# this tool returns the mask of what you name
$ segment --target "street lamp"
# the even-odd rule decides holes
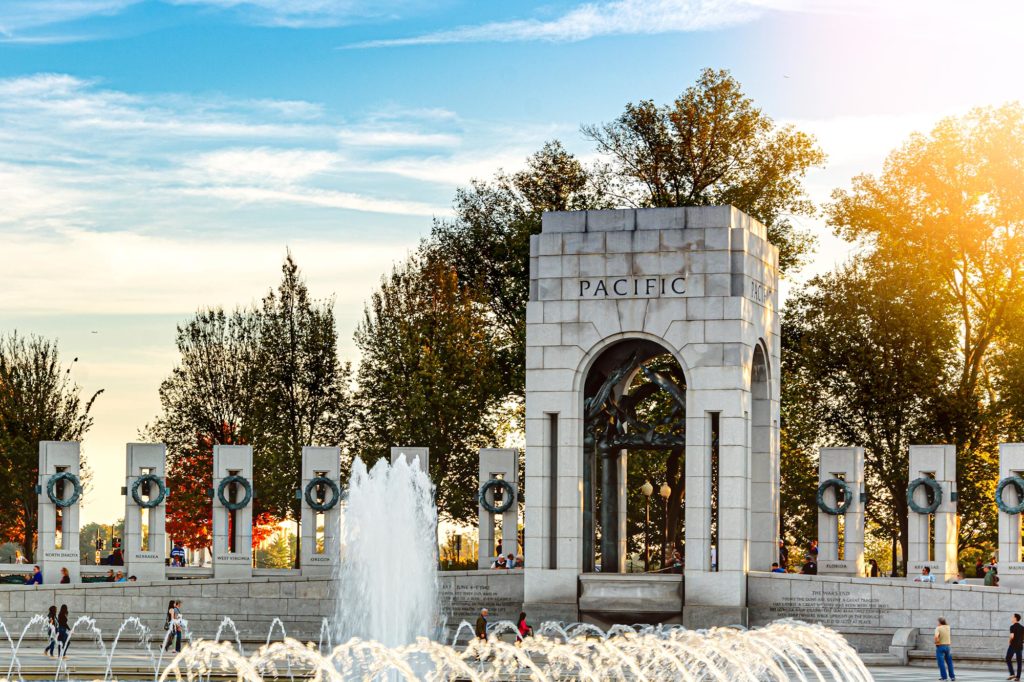
[[[650,571],[649,529],[650,519],[650,499],[654,490],[652,485],[648,479],[641,487],[641,491],[646,499],[645,526],[644,530],[645,536],[645,573]]]
[[[663,483],[659,490],[659,495],[663,498],[664,506],[664,528],[663,545],[662,570],[664,570],[668,564],[668,548],[669,534],[668,515],[667,511],[669,498],[671,495],[671,489],[667,483]]]

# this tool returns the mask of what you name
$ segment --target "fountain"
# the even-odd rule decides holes
[[[440,628],[436,566],[436,533],[437,515],[431,482],[415,460],[410,464],[400,457],[392,466],[382,459],[369,470],[358,457],[353,464],[342,528],[342,557],[337,574],[338,593],[334,641],[345,642],[353,638],[376,641],[388,647],[397,647],[411,644],[421,637],[436,638]]]

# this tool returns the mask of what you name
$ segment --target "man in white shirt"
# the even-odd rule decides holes
[[[914,582],[931,583],[935,583],[935,577],[930,574],[930,568],[926,566],[922,569],[922,573],[914,579]]]

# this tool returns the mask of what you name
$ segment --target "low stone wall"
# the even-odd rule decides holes
[[[289,636],[305,641],[318,641],[323,618],[334,619],[336,593],[334,580],[323,577],[282,576],[245,579],[191,579],[153,582],[26,586],[0,585],[0,617],[15,639],[34,614],[45,614],[49,606],[66,604],[73,619],[86,615],[93,617],[107,640],[111,639],[126,618],[136,616],[161,637],[168,600],[181,598],[183,612],[195,637],[212,638],[225,617],[233,619],[243,641],[264,642],[275,616],[281,618]],[[488,571],[441,572],[440,577],[441,608],[449,623],[456,625],[463,619],[472,621],[483,606],[491,609],[491,619],[513,619],[519,612],[523,599],[523,577],[521,571]],[[25,636],[35,639],[41,635],[36,630]]]
[[[957,649],[983,651],[1004,650],[1012,613],[1024,613],[1024,590],[970,585],[915,583],[906,579],[866,578],[760,573],[749,573],[747,582],[750,625],[763,625],[781,618],[793,618],[822,624],[842,632],[861,653],[886,653],[896,630],[902,628],[919,628],[916,649],[934,650],[932,636],[938,616],[946,618],[951,627]]]

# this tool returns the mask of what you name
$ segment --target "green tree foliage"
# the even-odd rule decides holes
[[[787,402],[783,409],[783,497],[790,528],[804,541],[814,513],[815,470],[800,472],[812,462],[815,445],[859,445],[865,448],[866,487],[869,494],[868,517],[886,537],[899,537],[906,558],[908,449],[911,444],[937,442],[936,407],[944,403],[947,380],[954,362],[955,330],[948,317],[945,297],[907,263],[887,263],[874,259],[856,259],[836,272],[812,279],[807,288],[792,296],[786,307],[788,349],[784,358]]]
[[[508,390],[502,379],[494,341],[495,327],[488,317],[485,303],[478,291],[461,283],[451,265],[423,255],[415,255],[383,278],[379,289],[372,296],[354,337],[363,357],[358,372],[356,441],[352,450],[369,463],[387,455],[391,446],[429,446],[431,477],[436,484],[439,513],[452,520],[467,522],[476,517],[477,448],[491,445],[496,426],[495,416]]]
[[[424,245],[432,260],[443,260],[455,268],[460,281],[478,291],[489,312],[488,324],[496,328],[492,337],[505,377],[504,384],[508,395],[522,395],[525,378],[525,314],[529,293],[530,236],[541,232],[541,216],[544,211],[576,210],[603,207],[602,191],[593,172],[587,169],[557,141],[551,141],[529,158],[523,170],[510,175],[500,171],[490,182],[476,181],[456,191],[454,220],[436,220],[430,240]]]
[[[957,445],[959,509],[962,515],[961,546],[993,541],[996,525],[991,497],[997,477],[997,442],[1020,430],[1014,390],[1020,380],[1013,361],[1019,341],[1014,337],[1024,304],[1024,177],[1024,109],[1018,103],[997,108],[977,108],[964,117],[943,119],[928,135],[917,134],[889,156],[881,174],[857,176],[849,190],[835,191],[828,218],[839,234],[872,249],[880,259],[913,267],[913,275],[935,289],[948,306],[948,315],[959,336],[946,348],[957,355],[943,403],[936,405],[930,425],[938,440]]]
[[[271,532],[277,519],[296,518],[299,509],[293,492],[300,487],[301,446],[310,444],[335,445],[344,442],[351,370],[337,360],[337,341],[331,302],[312,301],[290,254],[283,265],[281,285],[265,297],[260,307],[237,310],[229,314],[220,309],[204,310],[178,328],[179,363],[160,387],[162,413],[147,430],[148,438],[168,444],[168,480],[173,493],[168,504],[168,532],[194,548],[209,546],[210,501],[206,491],[211,487],[212,447],[219,444],[250,444],[254,448],[255,525],[253,539],[256,545]]]
[[[95,558],[97,554],[96,541],[100,539],[103,543],[103,549],[99,551],[99,556],[103,558],[108,557],[113,552],[113,538],[117,538],[124,542],[124,519],[120,518],[112,525],[108,525],[91,522],[79,528],[79,549],[80,557],[88,563],[92,564],[96,563]]]
[[[80,388],[70,377],[70,367],[62,367],[56,343],[42,338],[19,336],[16,332],[0,337],[0,499],[5,500],[5,513],[0,515],[0,538],[20,544],[28,561],[33,561],[37,516],[37,496],[35,491],[38,475],[39,441],[81,441],[92,425],[91,409],[101,390],[83,401]],[[88,481],[88,471],[83,460],[81,475],[83,482]]]
[[[255,559],[257,568],[292,568],[292,561],[297,545],[295,533],[289,533],[283,530],[279,530],[274,533],[259,547],[255,551]]]
[[[778,126],[743,93],[740,84],[726,71],[705,69],[695,85],[686,89],[672,104],[659,106],[650,100],[627,104],[624,112],[611,123],[584,126],[582,130],[612,162],[607,183],[615,199],[634,205],[657,207],[732,204],[763,222],[768,228],[769,240],[780,249],[780,268],[785,271],[799,264],[810,252],[814,242],[808,234],[795,229],[789,216],[814,214],[814,206],[804,193],[803,177],[810,168],[824,164],[825,157],[812,137],[789,126]]]
[[[260,466],[263,475],[257,474],[256,484],[266,510],[279,518],[298,518],[302,504],[293,496],[301,481],[301,448],[307,445],[338,445],[344,441],[350,408],[348,383],[351,373],[350,367],[339,362],[332,300],[316,301],[311,299],[296,264],[289,254],[282,268],[282,279],[278,289],[269,293],[263,300],[259,316],[260,328],[257,405],[258,431],[254,441],[260,450]]]

